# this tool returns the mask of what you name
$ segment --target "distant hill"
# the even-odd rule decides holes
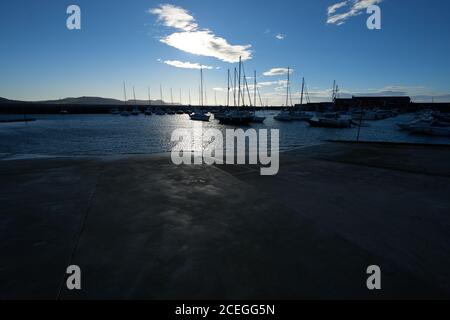
[[[0,97],[0,104],[7,104],[18,103],[22,103],[19,101],[11,100],[4,98]]]
[[[0,104],[5,104],[20,103],[24,104],[33,103],[53,105],[125,105],[125,102],[120,100],[110,98],[94,97],[70,97],[62,99],[56,100],[34,101],[18,101],[6,99],[0,97]],[[128,100],[127,105],[135,105],[133,104],[141,105],[147,105],[149,104],[148,100],[136,100],[136,102],[132,100]],[[167,104],[159,100],[152,100],[151,104],[158,105],[162,105]]]
[[[118,105],[123,104],[123,101],[118,100],[109,98],[93,97],[80,97],[76,98],[72,97],[57,100],[53,100],[37,101],[37,103],[44,104],[73,104],[73,105],[77,104],[102,105]]]

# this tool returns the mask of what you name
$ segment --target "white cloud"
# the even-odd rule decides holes
[[[209,66],[201,65],[197,63],[185,62],[180,61],[176,60],[165,60],[164,63],[171,66],[179,68],[190,69],[202,69],[200,68],[207,69],[213,69],[213,67]]]
[[[222,61],[232,63],[238,62],[240,56],[244,61],[252,58],[251,45],[232,45],[225,39],[215,35],[210,29],[201,29],[195,21],[195,18],[185,9],[168,4],[164,4],[154,9],[150,9],[149,12],[158,16],[158,21],[169,27],[180,30],[160,39],[161,42],[180,50],[189,53],[202,56],[213,57]]]
[[[280,33],[276,35],[275,38],[279,40],[284,40],[286,37],[286,35]]]
[[[378,4],[382,2],[384,0],[354,0],[354,3],[353,8],[356,10],[364,10],[368,8],[369,6]]]
[[[348,1],[342,1],[344,2],[340,2],[328,7],[328,15],[332,15],[333,14],[339,9],[345,6],[346,6]]]
[[[288,71],[288,69],[290,74],[293,73],[294,70],[293,69],[283,68],[273,68],[263,73],[264,76],[276,76],[287,75]]]
[[[252,58],[250,49],[251,45],[240,46],[242,45],[230,45],[226,39],[216,36],[208,30],[200,30],[202,31],[186,32],[177,32],[161,39],[160,41],[168,45],[178,49],[192,54],[216,58],[225,62],[234,63],[239,61],[239,57],[242,57],[242,60],[248,60]]]
[[[284,86],[284,88],[287,84],[287,80],[277,80],[279,81],[262,82],[258,83],[258,86],[268,87],[271,86]]]
[[[378,4],[384,0],[348,0],[346,1],[339,2],[327,8],[327,23],[330,24],[342,25],[350,18],[359,15],[370,6]],[[345,12],[337,13],[338,10],[345,7]]]
[[[195,18],[185,9],[168,4],[162,4],[158,8],[150,9],[149,12],[158,16],[158,21],[163,23],[166,26],[187,31],[191,31],[195,30],[199,27],[195,22]]]

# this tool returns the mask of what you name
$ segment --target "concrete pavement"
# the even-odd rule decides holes
[[[173,166],[168,155],[91,158],[34,159],[0,162],[0,298],[89,299],[209,299],[394,298],[450,298],[450,292],[450,197],[450,149],[446,147],[397,146],[331,143],[282,154],[279,176],[261,177],[256,166]],[[65,290],[65,269],[71,263],[82,268],[82,290],[77,292]],[[382,268],[382,290],[378,292],[367,291],[365,269],[373,263]]]

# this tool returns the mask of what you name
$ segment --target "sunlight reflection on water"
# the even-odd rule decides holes
[[[199,124],[190,120],[188,115],[180,115],[124,117],[113,115],[40,115],[35,117],[38,121],[30,123],[7,123],[0,124],[0,154],[71,155],[147,154],[151,153],[170,152],[175,145],[171,140],[172,132],[177,129],[187,129],[198,128]],[[247,128],[264,129],[280,129],[280,151],[321,143],[325,139],[356,140],[357,129],[332,129],[312,128],[306,123],[300,122],[284,123],[275,121],[272,114],[265,114],[267,118],[265,124],[256,124]],[[361,129],[361,140],[426,143],[450,144],[450,138],[442,137],[432,137],[412,135],[397,129],[396,123],[408,121],[413,115],[403,115],[398,117],[376,122],[369,122]],[[225,137],[225,129],[234,129],[234,127],[220,125],[217,121],[213,120],[208,123],[201,123],[203,130],[214,128],[220,130]],[[193,150],[198,150],[205,147],[202,143],[201,134],[194,134]]]

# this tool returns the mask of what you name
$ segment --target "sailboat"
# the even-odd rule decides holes
[[[158,108],[155,112],[156,115],[161,116],[165,115],[166,113],[162,108]],[[164,104],[163,95],[162,85],[160,83],[160,96],[161,104]]]
[[[233,92],[235,92],[235,81],[234,83],[232,79],[231,81],[230,70],[229,68],[227,71],[227,100],[226,107],[225,109],[219,108],[221,109],[216,112],[214,112],[214,119],[219,121],[228,114],[230,106],[230,89],[231,91],[230,83],[233,82]],[[236,105],[236,101],[234,105],[235,107]],[[236,73],[236,68],[235,70],[235,75]],[[234,93],[233,93],[234,95],[236,94]],[[236,75],[235,78],[236,80]]]
[[[190,115],[190,119],[194,121],[198,121],[209,122],[210,120],[210,116],[203,112],[195,112],[191,114]],[[200,71],[200,101],[199,101],[202,108],[203,108],[203,70],[201,66]]]
[[[343,116],[336,112],[329,112],[323,114],[320,116],[316,116],[309,120],[308,121],[311,127],[335,128],[351,128],[353,123],[352,116]],[[332,97],[332,101],[335,101],[338,88],[334,80],[333,86]]]
[[[245,110],[238,110],[243,108],[238,107],[236,110],[231,110],[220,116],[219,122],[223,124],[234,125],[247,125],[252,122],[254,118],[253,114]],[[238,97],[237,106],[241,105],[241,93],[242,95],[242,107],[246,106],[245,105],[244,97],[244,92],[241,88],[242,70],[242,60],[240,56],[239,61],[239,65],[238,88]]]
[[[170,88],[171,102],[171,107],[167,109],[166,110],[167,115],[174,115],[176,114],[174,110],[173,109],[174,105],[173,94],[172,88]]]
[[[140,111],[138,107],[137,106],[137,102],[135,94],[135,89],[133,85],[133,91],[134,103],[135,105],[131,113],[131,115],[136,116],[138,116],[140,113]]]
[[[180,87],[179,96],[179,103],[181,107],[182,105],[182,91]],[[182,109],[178,109],[176,112],[177,115],[182,115],[184,114],[184,110]]]
[[[259,95],[259,92],[257,86],[257,74],[255,70],[254,73],[254,101],[253,99],[254,105],[254,109],[252,123],[263,123],[266,119],[266,117],[262,116],[257,116],[256,114],[257,96],[257,91]],[[261,107],[263,107],[262,104],[261,98],[260,97]]]
[[[125,109],[121,112],[121,116],[127,117],[131,115],[130,114],[128,110],[127,109],[127,103],[126,86],[124,81],[123,85],[124,93]]]
[[[289,122],[294,120],[290,112],[286,109],[282,111],[279,114],[274,117],[275,120],[282,122]],[[286,103],[285,106],[288,107],[290,99],[290,69],[288,66],[287,79],[286,99]]]
[[[150,86],[148,89],[148,98],[149,104],[148,108],[145,109],[144,114],[147,116],[151,116],[152,114],[151,105],[151,101]]]
[[[307,102],[309,103],[309,97],[308,92],[306,86],[305,80],[303,77],[302,79],[301,95],[300,102],[300,109],[295,110],[290,112],[290,113],[292,120],[301,121],[307,121],[313,118],[314,114],[305,111],[301,109],[303,105],[304,97],[306,95]]]

